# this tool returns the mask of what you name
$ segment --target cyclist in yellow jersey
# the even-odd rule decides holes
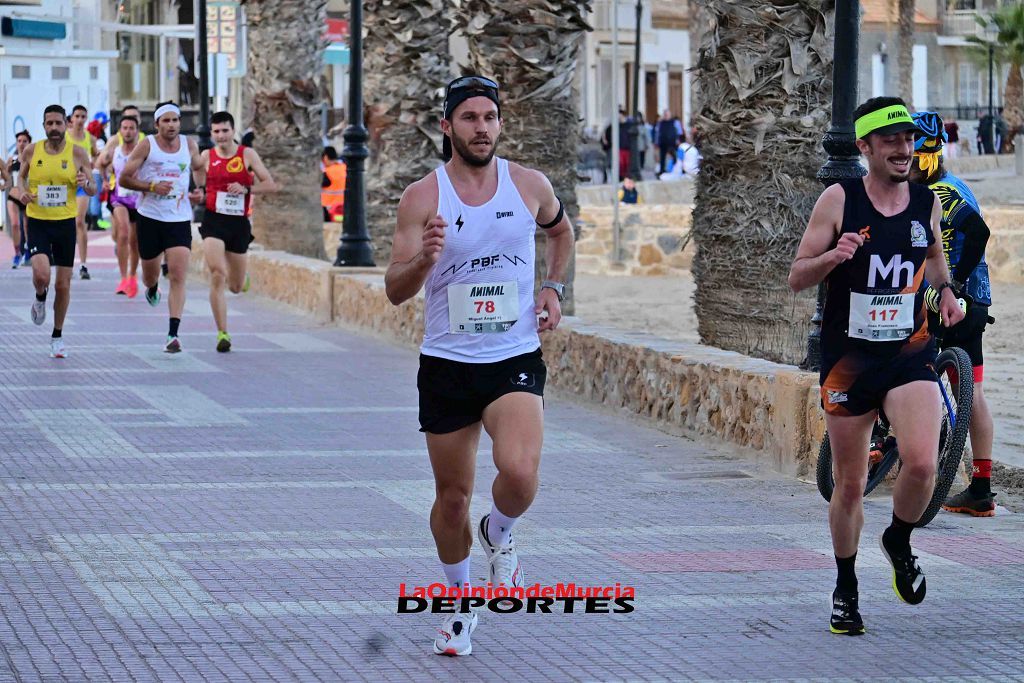
[[[50,357],[65,358],[66,351],[62,336],[62,329],[69,303],[76,234],[75,228],[76,206],[75,191],[80,188],[91,197],[97,190],[92,180],[90,159],[86,151],[66,140],[67,119],[64,108],[54,103],[44,110],[44,127],[46,139],[26,148],[20,172],[21,203],[26,206],[29,247],[36,297],[31,308],[32,322],[42,326],[46,316],[45,304],[51,277],[51,266],[57,266],[54,306],[54,325],[51,341]]]
[[[66,137],[69,142],[85,151],[91,164],[98,152],[95,140],[92,135],[85,130],[88,112],[84,106],[80,104],[73,107],[70,119],[70,126],[66,133]],[[77,191],[76,196],[76,232],[80,263],[80,279],[89,280],[90,276],[87,266],[87,253],[88,249],[87,234],[87,228],[85,218],[88,209],[89,199],[83,191]]]

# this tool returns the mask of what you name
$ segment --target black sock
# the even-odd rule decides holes
[[[840,558],[836,556],[836,561],[838,572],[836,584],[837,589],[845,593],[856,593],[858,589],[858,584],[855,571],[856,552],[848,558]]]
[[[887,546],[891,546],[900,549],[909,548],[911,531],[914,529],[914,523],[907,522],[899,518],[893,513],[891,525],[883,532],[883,541]]]
[[[169,336],[174,337],[178,337],[178,331],[180,323],[180,318],[171,317],[169,320]]]
[[[152,286],[147,288],[147,295],[150,299],[156,296],[158,289],[158,283]]]
[[[54,328],[52,334],[52,338],[56,339],[57,338],[61,338],[62,336],[62,330],[57,328]]]
[[[36,300],[39,302],[45,302],[47,297],[48,292],[48,288],[47,287],[42,294],[36,293]]]

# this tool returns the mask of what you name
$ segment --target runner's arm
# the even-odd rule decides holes
[[[816,202],[790,271],[788,282],[793,292],[799,292],[823,281],[836,266],[845,260],[841,251],[837,251],[837,237],[843,216],[845,201],[845,192],[838,183],[826,189]]]
[[[3,189],[9,191],[12,185],[12,179],[8,171],[8,163],[0,163],[0,177],[3,181]]]
[[[251,148],[245,148],[244,155],[248,163],[246,165],[253,173],[257,182],[251,186],[250,191],[251,194],[277,192],[280,188],[273,178],[256,151]]]
[[[100,171],[102,177],[108,177],[108,168],[111,163],[112,150],[117,147],[112,145],[108,145],[97,156],[93,165],[93,169]]]
[[[439,257],[438,239],[443,250],[444,221],[438,216],[432,217],[426,208],[432,205],[428,186],[424,179],[408,187],[399,202],[396,230],[393,241],[391,260],[385,275],[386,294],[393,305],[398,305],[415,296],[423,286],[436,261],[436,256],[428,256],[425,252],[430,239],[430,251]]]
[[[545,279],[563,283],[569,260],[573,251],[575,240],[573,228],[569,217],[563,210],[561,220],[553,226],[546,228],[541,228],[546,237],[545,262],[547,266]],[[537,173],[539,180],[535,183],[540,200],[536,220],[537,224],[541,226],[548,224],[557,217],[561,208],[560,200],[556,196],[549,180],[542,173]]]
[[[204,157],[199,151],[197,143],[191,138],[187,138],[188,142],[191,159],[191,167],[196,186],[202,189],[205,195],[205,189],[207,170],[207,162],[208,156]]]
[[[76,167],[76,173],[82,173],[86,178],[84,185],[80,185],[85,193],[90,197],[95,196],[99,189],[94,185],[92,175],[92,160],[88,152],[81,148],[76,146],[73,150],[73,157]]]
[[[32,197],[29,191],[28,174],[34,154],[34,144],[25,148],[24,153],[19,173],[20,180],[18,185],[22,193],[22,204],[26,205],[32,201]]]
[[[118,182],[120,186],[126,189],[140,191],[151,191],[151,184],[140,180],[135,177],[148,155],[150,150],[150,143],[148,138],[141,140],[140,141],[130,155],[120,176]]]

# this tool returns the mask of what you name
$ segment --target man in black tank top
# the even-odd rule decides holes
[[[867,474],[869,441],[878,410],[883,408],[899,437],[902,467],[894,489],[892,522],[881,537],[881,549],[893,567],[893,588],[901,600],[914,605],[924,600],[926,579],[910,549],[910,534],[933,493],[941,414],[939,392],[932,364],[937,356],[923,299],[927,279],[941,292],[940,313],[949,326],[964,318],[951,288],[939,230],[942,206],[929,188],[908,183],[914,148],[915,125],[901,98],[881,97],[868,100],[854,111],[858,148],[869,164],[867,177],[843,182],[825,189],[815,206],[788,277],[791,288],[797,292],[824,281],[827,293],[822,323],[821,397],[833,455],[834,491],[828,513],[838,572],[830,628],[835,633],[856,635],[865,632],[858,608],[857,582],[854,567],[863,521],[863,492]]]

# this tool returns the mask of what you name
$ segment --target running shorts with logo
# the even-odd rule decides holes
[[[543,397],[546,375],[546,368],[539,348],[534,351],[492,363],[467,363],[421,354],[418,376],[420,431],[438,434],[450,433],[479,422],[486,407],[508,393],[524,392]]]
[[[65,267],[73,267],[75,255],[76,239],[76,223],[75,218],[52,220],[28,217],[27,222],[28,240],[27,240],[29,255],[46,254],[52,266]]]
[[[156,258],[168,249],[175,247],[183,247],[191,249],[192,241],[191,221],[179,221],[167,222],[151,218],[139,213],[137,217],[137,237],[140,260],[148,260]]]
[[[910,183],[910,199],[907,209],[894,216],[886,217],[875,209],[864,188],[863,180],[858,178],[841,183],[846,195],[841,233],[854,232],[865,238],[852,258],[836,267],[826,279],[826,300],[822,323],[820,380],[822,405],[827,413],[839,416],[861,415],[880,408],[887,391],[915,381],[934,381],[935,341],[929,330],[924,296],[925,258],[934,238],[930,224],[935,195],[928,188]]]

